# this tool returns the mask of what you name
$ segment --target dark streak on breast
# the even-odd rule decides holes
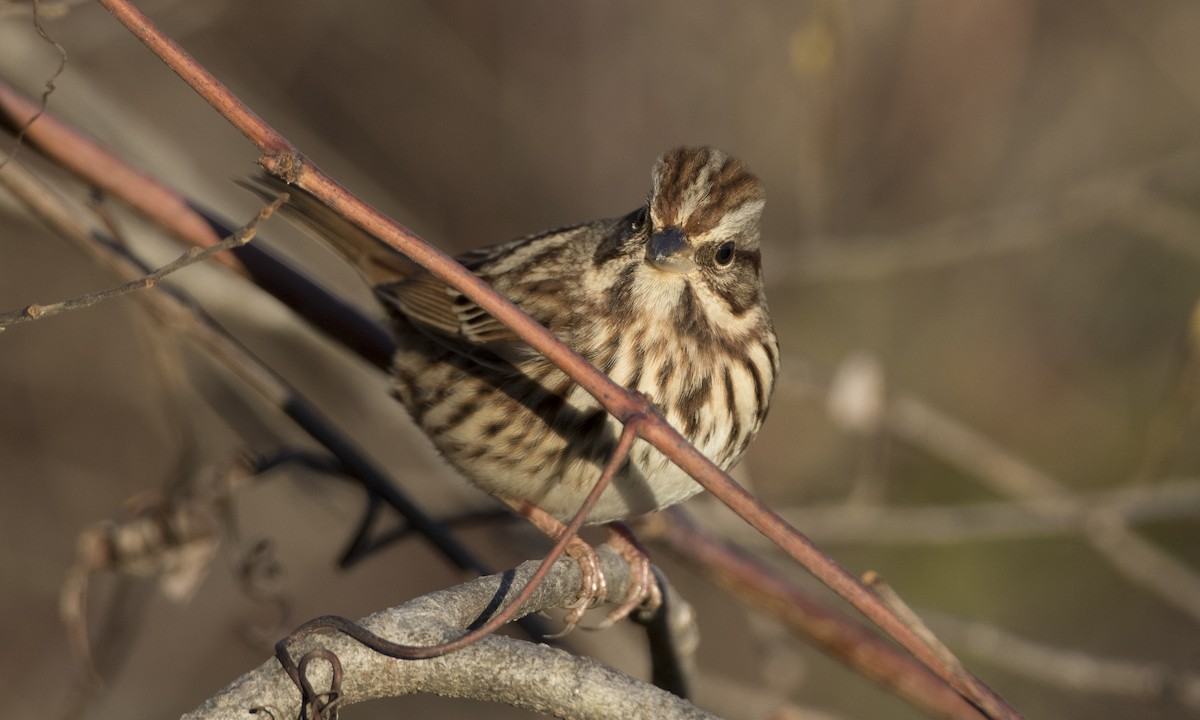
[[[607,309],[613,316],[613,321],[623,324],[627,324],[633,313],[631,297],[631,291],[638,268],[638,261],[630,261],[621,271],[616,280],[607,291]]]
[[[679,313],[678,326],[680,330],[693,337],[707,337],[711,332],[711,328],[707,317],[697,301],[690,283],[685,283],[679,297]]]
[[[679,413],[684,423],[684,435],[690,438],[694,436],[699,427],[699,415],[710,395],[711,389],[711,379],[705,376],[688,391],[682,394],[679,399]]]
[[[755,415],[761,415],[766,405],[767,400],[763,381],[757,365],[748,357],[742,357],[743,364],[751,376],[755,389],[756,408]]]
[[[662,364],[656,377],[657,385],[661,388],[667,386],[674,372],[675,367],[675,363],[673,358],[668,357]]]
[[[726,404],[728,412],[728,419],[731,424],[730,433],[730,437],[736,440],[741,434],[740,424],[737,407],[735,390],[730,368],[726,365],[723,369],[723,378],[726,397]]]

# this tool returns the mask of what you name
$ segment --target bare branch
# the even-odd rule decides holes
[[[42,19],[58,19],[68,14],[73,7],[83,4],[86,0],[59,0],[55,1],[37,0],[37,11]],[[29,13],[29,8],[17,0],[1,0],[0,5],[0,18],[12,15],[23,15]]]
[[[962,468],[998,493],[1025,503],[1033,513],[1044,507],[1039,501],[1056,500],[1062,503],[1075,503],[1062,482],[1016,456],[998,444],[910,395],[895,399],[889,408],[888,425],[898,436],[924,447]],[[1091,512],[1082,527],[1083,537],[1125,576],[1200,621],[1200,576],[1189,567],[1144,539],[1117,513],[1104,509]]]
[[[1101,510],[1116,513],[1129,524],[1200,517],[1200,479],[1180,479],[1080,495],[1072,498],[1019,502],[1013,501],[932,506],[911,506],[893,507],[865,504],[832,504],[780,509],[781,514],[796,526],[804,528],[823,543],[847,543],[883,545],[914,544],[952,545],[966,542],[993,541],[1080,534],[1092,512]],[[719,525],[722,532],[756,548],[766,544],[752,533],[743,531],[714,515],[703,520]]]
[[[900,394],[889,402],[885,410],[887,429],[897,437],[927,450],[959,468],[999,495],[1010,498],[1028,512],[1045,518],[1048,523],[1070,521],[1097,552],[1128,579],[1200,621],[1200,574],[1140,536],[1118,509],[1101,505],[1088,508],[1063,482],[1023,459],[993,440],[910,394]],[[783,381],[805,395],[816,393],[820,383],[804,373],[790,372],[783,375]]]
[[[714,717],[675,696],[635,680],[597,662],[532,643],[493,635],[450,655],[430,660],[399,661],[371,651],[345,636],[315,635],[296,642],[290,649],[297,658],[318,647],[335,653],[344,671],[341,703],[348,704],[421,692],[498,702],[560,717],[597,719],[640,717],[677,718],[710,718]],[[360,624],[372,632],[404,644],[428,645],[455,638],[491,609],[511,601],[518,588],[527,586],[539,564],[532,560],[511,571],[482,578],[418,598],[403,605],[365,618]],[[299,692],[273,658],[231,684],[186,716],[187,720],[242,717],[252,708],[267,707],[279,717],[296,717],[301,709]],[[521,612],[528,613],[574,603],[580,582],[579,565],[573,561],[559,560]],[[608,547],[598,548],[603,570],[609,581],[624,589],[630,580],[628,563]],[[317,662],[309,680],[318,691],[330,684],[327,664]]]
[[[221,364],[273,407],[291,419],[333,455],[346,473],[356,478],[367,491],[381,498],[401,514],[413,529],[421,533],[449,560],[459,568],[484,574],[491,571],[459,542],[399,491],[390,477],[368,458],[300,393],[247,349],[228,335],[216,322],[172,291],[140,295],[163,325],[183,333],[202,348],[212,360]],[[113,246],[102,243],[81,224],[65,205],[47,186],[16,162],[0,173],[0,186],[8,190],[32,212],[102,265],[120,277],[136,277],[142,270],[129,258],[113,251]]]
[[[954,216],[897,235],[814,238],[800,245],[790,269],[790,278],[810,282],[873,280],[1019,253],[1082,236],[1107,224],[1120,223],[1138,230],[1163,246],[1194,262],[1200,261],[1200,244],[1195,243],[1200,224],[1193,209],[1154,193],[1152,179],[1178,167],[1195,165],[1198,149],[1190,147],[1166,160],[1084,182],[1053,198],[998,209],[985,214],[970,213]]]
[[[1172,668],[1165,664],[1103,658],[1079,651],[1057,648],[1034,642],[988,624],[935,614],[929,622],[965,652],[1042,684],[1057,686],[1075,692],[1123,697],[1149,702],[1175,701],[1190,709],[1200,710],[1200,675]]]
[[[25,139],[60,165],[79,176],[91,186],[120,199],[188,244],[198,247],[206,247],[217,244],[221,239],[200,214],[193,210],[182,196],[150,178],[89,138],[76,131],[4,82],[0,80],[0,121],[15,131],[27,127]],[[245,271],[231,255],[217,255],[215,260],[238,272]]]
[[[818,601],[767,566],[729,543],[714,537],[678,508],[651,516],[640,528],[644,535],[665,544],[670,552],[691,565],[713,582],[750,606],[774,618],[819,649],[934,717],[958,720],[978,720],[980,712],[943,684],[930,672],[852,619]]]
[[[32,22],[39,36],[47,43],[54,47],[59,56],[59,63],[57,68],[45,82],[45,89],[41,96],[38,107],[19,128],[15,135],[12,151],[0,160],[0,171],[16,156],[31,125],[41,116],[45,113],[50,95],[57,89],[55,83],[65,70],[67,62],[67,54],[65,48],[59,43],[51,38],[41,23],[43,11],[39,0],[32,0]]]
[[[139,278],[115,287],[62,301],[46,304],[33,304],[20,311],[0,313],[0,331],[18,323],[35,320],[72,310],[89,307],[103,301],[138,290],[155,286],[162,279],[179,270],[202,261],[222,251],[245,245],[256,235],[258,224],[272,215],[282,203],[286,202],[288,195],[284,193],[260,211],[257,216],[237,231],[217,244],[204,248],[192,247],[175,260]],[[15,192],[14,188],[0,178],[0,182]]]

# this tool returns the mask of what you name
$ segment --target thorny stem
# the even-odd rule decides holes
[[[259,148],[263,167],[289,182],[298,184],[368,233],[373,234],[470,298],[507,326],[594,396],[607,410],[623,422],[635,416],[638,400],[554,337],[551,333],[444,253],[425,243],[411,232],[358,199],[300,155],[286,139],[257,116],[179,46],[160,32],[146,16],[125,0],[100,0],[101,4]],[[993,718],[1021,718],[1021,713],[984,685],[979,693],[973,683],[964,683],[913,630],[902,621],[864,584],[721,471],[656,414],[637,424],[637,432],[754,527],[888,633],[940,677]]]

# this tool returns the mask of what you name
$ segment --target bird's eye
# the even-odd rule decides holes
[[[728,267],[732,262],[735,255],[735,245],[733,241],[727,241],[719,246],[714,257],[716,263],[722,267]]]
[[[642,206],[634,215],[631,225],[631,228],[635,233],[641,230],[645,227],[648,220],[649,210],[648,206]]]

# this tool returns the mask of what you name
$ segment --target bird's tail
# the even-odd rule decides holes
[[[289,192],[290,198],[284,207],[285,215],[299,224],[333,249],[355,267],[371,286],[375,287],[383,284],[411,278],[422,273],[420,268],[397,251],[372,235],[362,230],[304,190],[287,184],[273,176],[264,174],[236,182],[266,200],[272,200],[282,192]]]

